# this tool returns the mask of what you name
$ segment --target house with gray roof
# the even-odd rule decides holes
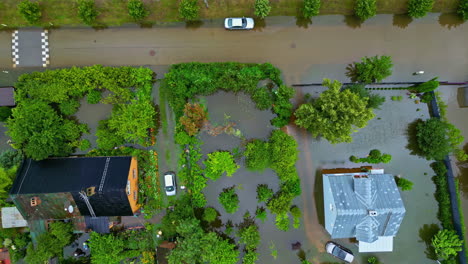
[[[356,238],[359,242],[359,252],[384,252],[393,251],[393,238],[397,233],[404,217],[406,211],[399,191],[393,175],[389,174],[384,174],[382,170],[377,169],[372,169],[366,172],[362,172],[358,170],[323,170],[323,177],[324,204],[325,216],[325,227],[333,239],[348,238]]]

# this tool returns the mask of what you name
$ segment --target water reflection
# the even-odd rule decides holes
[[[139,23],[140,28],[152,28],[155,23],[150,21],[143,21]]]
[[[426,246],[425,255],[426,253],[427,258],[434,260],[436,260],[437,256],[432,245],[431,241],[434,236],[440,229],[440,227],[436,224],[425,224],[419,231],[419,236],[421,240],[418,242],[424,242]]]
[[[357,17],[353,15],[345,15],[344,17],[344,21],[348,27],[353,28],[353,29],[360,28],[362,24],[362,21]]]
[[[446,13],[440,15],[438,21],[440,25],[449,29],[455,28],[459,26],[464,23],[463,19],[461,19],[461,17],[456,14],[452,13]]]
[[[301,28],[308,28],[308,26],[312,24],[312,19],[310,18],[305,18],[301,15],[297,15],[296,18],[296,25]]]
[[[459,182],[459,188],[460,192],[463,197],[463,198],[468,199],[468,162],[460,162],[458,165],[459,173],[457,178]],[[466,144],[463,149],[466,152],[468,149],[468,144]]]
[[[266,24],[265,19],[255,18],[254,19],[255,26],[253,30],[256,31],[260,31],[261,33],[266,26]]]
[[[400,28],[404,28],[408,27],[408,26],[413,20],[411,17],[406,14],[396,14],[394,15],[393,16],[393,26],[399,27]]]
[[[186,29],[190,29],[195,30],[201,27],[204,23],[203,21],[199,20],[197,21],[186,21],[185,27]]]

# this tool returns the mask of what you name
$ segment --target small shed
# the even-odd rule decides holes
[[[0,87],[0,106],[15,106],[16,104],[14,98],[14,87]]]
[[[23,217],[16,207],[5,207],[1,209],[2,227],[5,228],[10,228],[25,227],[27,226],[27,222]]]

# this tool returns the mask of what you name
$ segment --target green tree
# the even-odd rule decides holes
[[[281,214],[287,214],[291,205],[291,204],[293,197],[287,193],[283,192],[279,191],[281,192],[278,192],[271,198],[267,204],[268,209],[274,214],[280,215]]]
[[[262,87],[257,89],[253,92],[251,97],[254,102],[255,102],[256,106],[257,109],[262,110],[266,110],[272,107],[273,103],[273,98],[270,92],[264,87]]]
[[[409,0],[408,5],[408,15],[413,18],[420,18],[426,16],[427,13],[431,11],[434,3],[434,0]]]
[[[10,107],[0,107],[0,122],[4,122],[11,116],[12,112]]]
[[[342,88],[344,89],[348,89],[352,92],[358,95],[358,96],[364,100],[367,98],[367,107],[369,108],[376,109],[380,109],[380,107],[385,101],[385,97],[380,95],[371,93],[370,90],[366,89],[364,84],[356,83],[357,84],[348,85]]]
[[[202,218],[209,223],[215,221],[218,216],[218,212],[213,208],[212,207],[208,207],[204,210]]]
[[[302,214],[300,210],[297,206],[293,206],[290,208],[290,212],[293,217],[293,227],[296,229],[298,229],[300,225],[300,219],[302,218]]]
[[[8,195],[14,179],[16,176],[17,166],[6,169],[1,167],[0,168],[0,206],[4,206],[6,202],[5,201],[8,197]]]
[[[256,218],[260,219],[263,223],[267,218],[267,213],[264,207],[257,207],[256,212]]]
[[[227,213],[233,214],[234,213],[238,210],[239,206],[239,200],[238,196],[235,191],[234,187],[229,187],[231,188],[225,188],[219,195],[219,201]]]
[[[260,234],[258,229],[258,225],[253,224],[246,227],[241,228],[238,232],[238,234],[240,238],[240,243],[245,244],[245,248],[249,251],[253,251],[257,248],[260,243]]]
[[[348,76],[350,76],[353,82],[372,83],[380,82],[392,74],[392,70],[393,64],[390,56],[375,56],[371,57],[363,57],[360,62],[355,63],[348,68]]]
[[[96,104],[100,102],[102,97],[101,92],[102,91],[96,90],[90,90],[92,91],[88,92],[86,99],[89,104]]]
[[[149,14],[149,12],[147,8],[145,8],[144,3],[141,1],[143,0],[129,0],[127,6],[129,15],[136,21],[141,21],[145,19]]]
[[[299,126],[306,129],[311,132],[314,137],[318,136],[322,136],[333,144],[344,142],[352,142],[351,134],[355,129],[354,127],[362,128],[366,126],[368,121],[375,116],[371,109],[367,108],[367,100],[363,100],[357,95],[348,90],[340,91],[341,83],[337,81],[332,82],[328,79],[324,79],[323,85],[329,88],[327,91],[323,92],[317,100],[313,103],[301,104],[295,113],[296,119],[295,123]]]
[[[420,120],[416,126],[416,136],[418,148],[427,160],[440,160],[444,159],[446,155],[457,149],[463,140],[461,133],[455,126],[437,118],[431,118],[425,121]]]
[[[401,191],[406,191],[411,190],[413,186],[413,182],[407,179],[399,177],[400,178],[396,178],[396,182],[397,186],[401,188],[403,190]]]
[[[376,149],[374,149],[370,151],[368,156],[364,158],[358,158],[354,156],[350,156],[350,161],[356,163],[371,163],[375,164],[380,163],[388,163],[392,160],[392,156],[389,154],[382,154],[380,150]]]
[[[302,11],[304,18],[309,19],[313,17],[313,16],[317,16],[319,13],[321,5],[321,0],[304,0],[304,5]]]
[[[26,156],[37,160],[41,160],[51,156],[65,156],[73,152],[73,146],[77,144],[78,140],[82,133],[87,131],[86,125],[82,125],[78,124],[74,121],[64,119],[50,106],[46,103],[40,100],[27,100],[16,107],[13,111],[13,118],[9,120],[6,125],[8,129],[7,133],[12,139],[14,148],[23,150]]]
[[[458,8],[457,12],[461,17],[464,21],[468,20],[468,0],[461,0],[459,5]]]
[[[91,262],[98,264],[112,264],[119,263],[124,260],[131,257],[135,257],[139,255],[139,252],[136,250],[126,250],[126,242],[120,237],[110,234],[102,235],[93,231],[90,236],[90,240],[89,245],[90,249],[93,253],[91,256]]]
[[[221,177],[225,171],[228,177],[232,176],[240,167],[240,166],[236,164],[232,155],[229,151],[216,151],[218,152],[208,153],[208,159],[203,162],[206,167],[205,172],[205,176],[215,181]]]
[[[289,215],[286,213],[282,214],[278,214],[276,217],[275,224],[279,230],[286,231],[288,231],[290,227],[290,222]]]
[[[83,140],[81,140],[80,143],[79,148],[81,151],[85,151],[89,149],[90,147],[91,149],[91,144],[89,140],[85,139]]]
[[[97,145],[99,149],[107,150],[111,150],[115,147],[122,146],[125,142],[125,141],[124,137],[118,134],[116,129],[113,129],[109,128],[109,120],[102,120],[100,121],[99,121],[97,130],[96,134],[97,138]]]
[[[0,167],[5,169],[9,169],[13,167],[18,166],[20,165],[24,157],[21,151],[15,150],[7,150],[0,153]]]
[[[357,0],[355,6],[355,15],[362,21],[364,21],[372,17],[374,17],[377,13],[377,9],[376,0]]]
[[[198,1],[196,0],[181,0],[179,6],[179,16],[187,21],[193,21],[198,19],[199,15],[199,10]]]
[[[242,264],[255,264],[255,263],[258,259],[259,253],[258,253],[255,251],[247,251],[244,255],[242,259]]]
[[[270,3],[269,0],[255,0],[254,9],[254,15],[262,19],[266,17],[270,13],[271,9]]]
[[[78,5],[78,16],[82,21],[84,23],[88,25],[92,25],[94,24],[99,13],[96,8],[94,0],[79,0],[77,1]]]
[[[410,90],[413,90],[418,93],[423,93],[433,91],[439,87],[439,83],[438,78],[437,76],[429,81],[419,84],[412,86],[414,87]]]
[[[269,188],[267,184],[260,184],[258,185],[257,186],[257,199],[259,203],[268,201],[273,195],[273,190]]]
[[[18,11],[21,16],[30,24],[34,24],[38,23],[42,16],[42,14],[40,10],[40,7],[38,2],[32,2],[29,0],[22,0],[18,5]]]
[[[250,170],[262,172],[263,171],[270,166],[271,163],[269,143],[256,139],[253,140],[246,145],[246,149],[244,153],[246,166]]]
[[[438,257],[442,259],[446,260],[458,254],[458,252],[462,250],[463,240],[462,241],[454,230],[443,229],[439,231],[432,239],[432,244]]]
[[[80,107],[80,102],[76,100],[68,100],[59,104],[59,109],[61,113],[67,116],[73,115],[77,112],[79,107]]]

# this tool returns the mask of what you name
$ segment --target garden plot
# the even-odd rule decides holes
[[[417,104],[406,96],[406,91],[385,90],[387,91],[373,91],[386,97],[386,102],[382,105],[381,110],[375,110],[376,117],[368,123],[368,126],[353,134],[353,143],[333,145],[322,139],[313,139],[307,132],[292,126],[290,130],[298,142],[301,153],[297,166],[302,181],[303,191],[301,200],[305,219],[305,232],[301,233],[307,249],[311,248],[312,252],[323,252],[324,243],[330,239],[323,226],[323,203],[322,184],[320,170],[326,168],[341,168],[358,167],[365,164],[356,164],[349,161],[351,155],[364,157],[373,149],[378,149],[393,156],[392,162],[385,164],[377,164],[377,167],[384,168],[386,173],[399,175],[410,180],[414,183],[413,190],[401,193],[407,211],[399,232],[394,240],[394,253],[375,253],[383,263],[431,263],[425,253],[426,245],[419,235],[426,235],[427,228],[422,230],[425,225],[438,224],[437,215],[438,206],[434,198],[435,186],[431,179],[433,172],[429,165],[432,162],[411,154],[407,147],[408,143],[407,132],[408,125],[418,118],[427,119],[429,115],[426,104]],[[364,259],[369,255],[360,255],[356,246],[347,241],[339,241],[356,253],[358,263],[365,263]],[[403,101],[391,101],[390,96],[403,96]],[[318,261],[325,261],[321,257],[327,253],[322,253],[313,257]]]

